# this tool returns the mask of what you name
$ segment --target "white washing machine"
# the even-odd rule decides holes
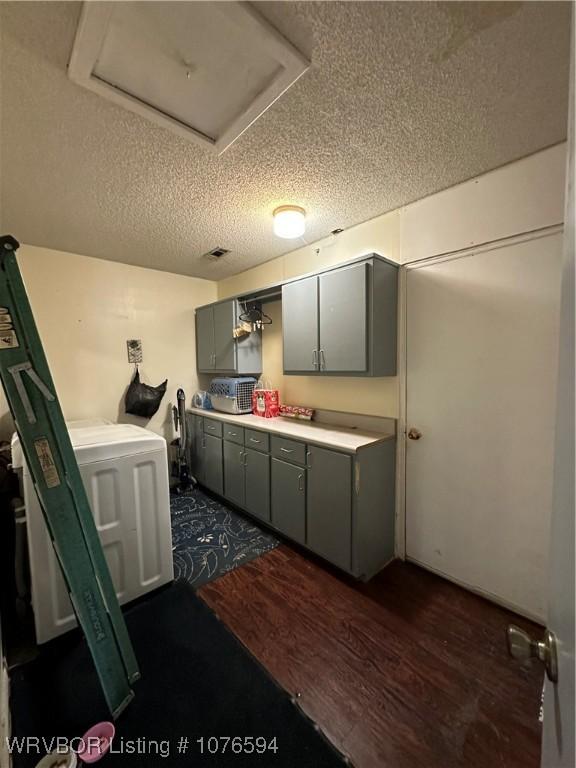
[[[160,436],[139,426],[114,424],[101,420],[67,423],[72,443],[119,601],[123,604],[173,580],[173,561],[170,514],[168,468],[166,441]],[[23,457],[17,435],[12,440],[13,467],[21,470],[26,514],[31,577],[31,594],[38,643],[44,643],[77,625],[65,584],[48,534],[33,482]]]

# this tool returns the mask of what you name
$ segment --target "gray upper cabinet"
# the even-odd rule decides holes
[[[284,374],[312,374],[358,376],[396,376],[397,292],[398,268],[378,257],[372,256],[350,265],[328,270],[318,275],[282,285]]]
[[[232,332],[235,325],[235,302],[229,301],[221,303],[215,305],[213,309],[214,315],[214,345],[215,369],[218,371],[231,371],[236,369],[236,344]]]
[[[213,307],[209,306],[197,310],[196,315],[196,337],[197,359],[197,366],[199,371],[213,371],[215,366],[214,351],[214,318]]]
[[[242,375],[260,374],[262,369],[261,332],[255,332],[236,340],[233,333],[243,309],[237,300],[232,299],[196,309],[196,341],[197,369],[199,373]]]
[[[369,264],[361,263],[347,268],[331,271],[319,276],[319,361],[320,371],[335,373],[368,372],[368,286]]]
[[[315,372],[318,368],[318,281],[316,276],[286,284],[282,288],[283,356],[285,372]]]
[[[345,570],[351,570],[352,544],[352,463],[350,456],[330,450],[309,446],[308,451],[307,492],[307,532],[306,541],[308,546],[317,553]]]

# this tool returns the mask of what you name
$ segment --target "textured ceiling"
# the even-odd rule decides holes
[[[569,44],[569,3],[464,2],[428,3],[392,2],[260,2],[256,7],[313,62],[309,71],[220,157],[81,88],[67,79],[66,70],[80,11],[79,3],[1,2],[2,67],[1,225],[26,243],[217,280],[303,245],[301,241],[286,242],[272,236],[271,212],[278,204],[295,203],[308,209],[307,242],[319,239],[337,227],[348,227],[566,138]],[[216,264],[201,255],[218,245],[232,252]]]

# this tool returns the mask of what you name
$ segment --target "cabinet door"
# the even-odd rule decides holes
[[[352,460],[350,456],[325,449],[309,446],[307,480],[307,545],[316,552],[338,566],[347,570],[351,569],[352,490],[351,486]]]
[[[214,315],[214,337],[215,369],[219,371],[235,371],[236,367],[236,349],[233,331],[235,324],[235,301],[229,301],[214,305],[213,309]]]
[[[282,286],[282,316],[283,354],[284,372],[302,372],[318,370],[318,277],[311,277]]]
[[[250,513],[267,522],[270,522],[270,457],[256,450],[246,449],[245,454],[245,507]]]
[[[197,361],[197,367],[199,371],[209,371],[214,369],[214,326],[213,307],[209,307],[201,308],[196,311],[196,339]]]
[[[204,452],[203,445],[203,418],[190,414],[187,416],[189,447],[189,452],[190,470],[193,477],[200,483],[204,483],[203,470],[203,456]]]
[[[368,264],[362,263],[350,267],[332,271],[319,276],[319,340],[320,370],[331,373],[344,372],[364,372],[368,370]]]
[[[273,458],[271,476],[271,522],[280,531],[301,544],[305,544],[306,527],[305,523],[306,517],[306,474],[304,469]]]
[[[202,465],[204,481],[204,485],[216,493],[223,494],[223,470],[222,439],[208,434],[204,434],[203,439],[204,448],[203,453]]]
[[[238,444],[225,440],[223,444],[224,476],[224,494],[227,499],[240,506],[244,506],[245,498],[244,465],[244,448]]]

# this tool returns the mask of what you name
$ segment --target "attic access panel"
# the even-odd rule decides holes
[[[211,147],[220,155],[308,69],[309,62],[246,2],[84,2],[68,70],[69,76],[73,81],[126,108],[203,145]]]

